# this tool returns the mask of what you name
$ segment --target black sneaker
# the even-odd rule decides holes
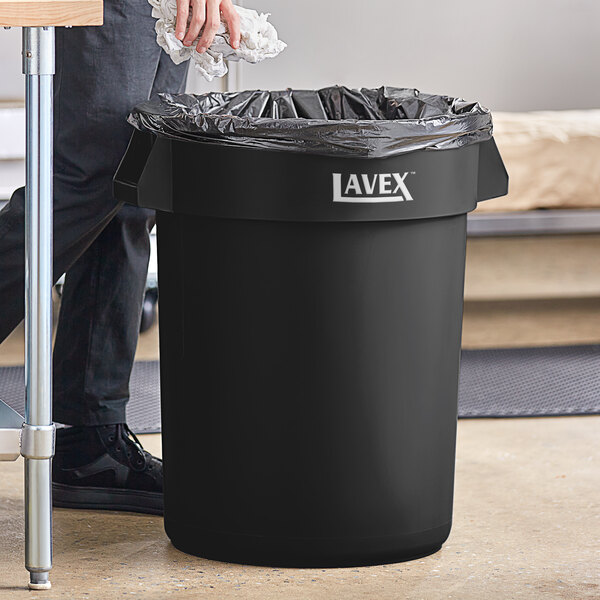
[[[126,424],[92,427],[72,427],[57,430],[56,452],[53,462],[53,503],[54,507],[105,510],[118,510],[163,515],[163,490],[162,461],[143,450],[139,441]]]

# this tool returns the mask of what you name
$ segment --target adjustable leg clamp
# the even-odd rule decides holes
[[[21,454],[24,458],[40,460],[53,458],[55,451],[55,445],[56,429],[55,425],[43,426],[36,426],[23,424],[21,432]]]

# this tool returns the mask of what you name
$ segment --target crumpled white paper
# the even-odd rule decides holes
[[[157,19],[155,27],[158,45],[166,51],[175,64],[179,64],[187,60],[192,60],[194,66],[206,80],[211,81],[216,77],[222,77],[229,71],[224,60],[235,61],[245,60],[250,63],[257,63],[265,59],[276,57],[286,48],[286,44],[278,38],[278,34],[275,28],[268,20],[270,14],[260,14],[253,10],[235,6],[240,18],[241,41],[238,50],[234,49],[229,45],[230,35],[226,24],[222,22],[212,44],[206,52],[201,54],[196,51],[197,39],[190,47],[186,47],[175,35],[177,8],[176,0],[148,0],[153,9],[151,15]]]

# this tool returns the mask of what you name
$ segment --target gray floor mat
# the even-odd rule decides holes
[[[463,351],[459,397],[459,417],[464,418],[521,417],[600,414],[600,346],[588,346]],[[135,364],[131,382],[131,400],[128,407],[128,423],[135,433],[160,432],[159,371],[158,362],[140,362]],[[5,367],[0,369],[0,398],[22,414],[24,405],[23,367]]]
[[[461,374],[459,393],[459,416],[465,418],[492,417],[523,417],[600,414],[600,345],[585,346],[462,351]]]

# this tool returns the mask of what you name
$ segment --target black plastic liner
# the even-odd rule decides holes
[[[444,150],[486,141],[492,137],[492,118],[489,110],[479,104],[449,97],[422,93],[415,89],[386,87],[357,90],[336,86],[314,91],[295,90],[275,91],[248,91],[236,93],[210,93],[202,95],[178,94],[162,94],[137,106],[129,117],[129,122],[138,129],[171,138],[254,148],[343,157],[384,158],[418,150]]]

